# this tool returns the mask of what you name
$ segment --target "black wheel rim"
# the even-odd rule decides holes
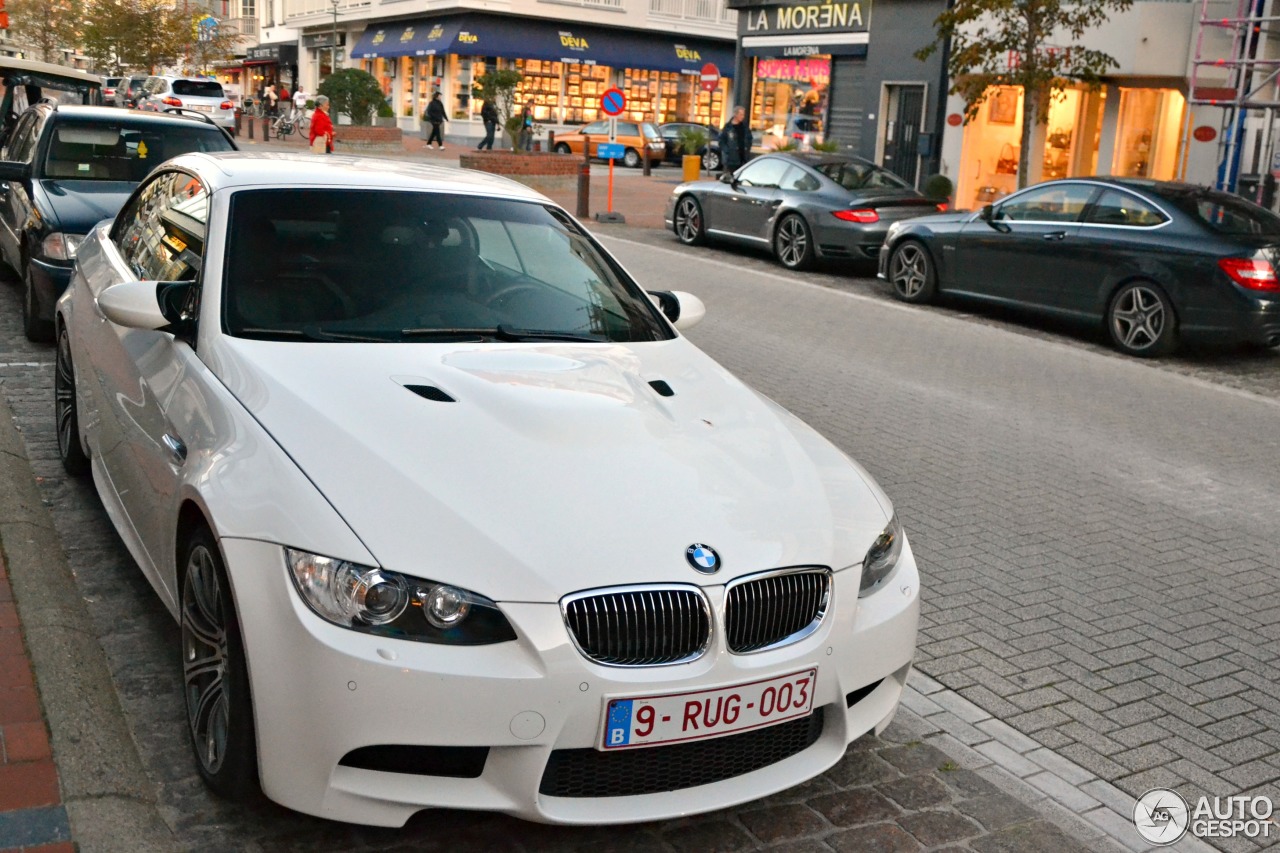
[[[783,220],[779,226],[776,240],[778,257],[785,266],[792,267],[798,265],[805,257],[808,246],[808,237],[804,224],[798,217],[790,216]]]
[[[79,436],[75,434],[75,384],[69,346],[69,337],[64,330],[59,336],[55,359],[55,412],[57,435],[60,453],[65,460],[70,454],[73,446],[71,442],[79,440]]]
[[[229,730],[226,627],[219,580],[212,555],[204,545],[197,545],[189,554],[182,595],[181,623],[185,695],[191,737],[201,764],[209,774],[217,773],[225,759]]]
[[[1164,301],[1153,289],[1139,285],[1130,287],[1117,298],[1112,308],[1111,317],[1112,331],[1117,341],[1126,349],[1137,352],[1146,350],[1156,345],[1162,336],[1167,320]]]
[[[927,280],[928,262],[922,250],[914,245],[909,244],[901,246],[893,255],[890,270],[890,280],[898,293],[907,298],[914,298],[922,291]]]
[[[701,229],[701,215],[698,203],[693,198],[683,198],[677,207],[675,219],[675,227],[678,237],[685,243],[691,242],[697,238]]]

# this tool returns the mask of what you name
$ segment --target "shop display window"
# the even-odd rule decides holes
[[[523,75],[523,79],[516,91],[515,105],[518,110],[530,99],[534,101],[533,112],[535,121],[546,123],[556,123],[561,121],[562,88],[564,71],[564,63],[553,61],[516,59],[516,67]]]
[[[988,91],[985,101],[974,119],[965,126],[956,197],[957,207],[974,210],[1016,190],[1018,165],[1021,157],[1020,147],[1023,100],[1021,87],[995,87]]]
[[[1120,113],[1112,173],[1119,176],[1154,178],[1158,180],[1172,180],[1177,171],[1185,100],[1179,91],[1171,89],[1153,89],[1121,88]]]
[[[566,102],[564,106],[562,122],[569,125],[583,124],[604,117],[599,108],[599,99],[611,85],[611,69],[606,66],[574,64],[567,64],[565,70]]]
[[[487,65],[484,58],[479,57],[435,56],[438,79],[442,83],[446,75],[446,62],[448,69],[448,78],[452,84],[452,95],[443,95],[447,99],[452,98],[451,119],[469,119],[478,121],[483,102],[472,95],[473,85],[478,78],[482,77],[491,66]]]
[[[689,118],[693,121],[721,128],[728,120],[725,110],[728,81],[722,78],[717,88],[709,93],[701,89],[699,78],[690,76],[689,85],[693,88],[694,94],[692,114]]]
[[[811,56],[803,59],[759,57],[755,60],[750,117],[751,125],[766,148],[788,143],[793,132],[820,133],[825,124],[829,98],[831,63],[831,56]]]
[[[419,114],[415,104],[414,92],[412,84],[414,71],[414,61],[408,57],[402,57],[394,61],[398,63],[398,76],[401,82],[401,93],[400,102],[396,108],[397,117],[406,116],[412,117]]]

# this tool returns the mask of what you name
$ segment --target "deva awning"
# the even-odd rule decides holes
[[[567,22],[477,14],[471,14],[369,27],[352,50],[353,59],[451,53],[456,55],[529,59],[696,74],[708,63],[716,64],[723,77],[732,74],[734,51],[732,43],[696,38],[675,37],[662,33],[649,33],[576,25]]]

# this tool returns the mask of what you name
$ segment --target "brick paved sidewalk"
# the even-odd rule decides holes
[[[67,853],[73,852],[67,813],[61,802],[58,772],[52,757],[49,736],[3,558],[0,553],[0,851],[22,851],[26,853]]]

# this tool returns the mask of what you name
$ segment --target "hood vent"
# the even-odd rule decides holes
[[[650,386],[660,395],[664,397],[669,397],[674,396],[674,391],[666,381],[662,380],[654,380],[649,382]]]
[[[429,385],[413,384],[407,384],[404,387],[423,398],[438,402],[449,403],[456,402],[456,400],[438,387]]]

